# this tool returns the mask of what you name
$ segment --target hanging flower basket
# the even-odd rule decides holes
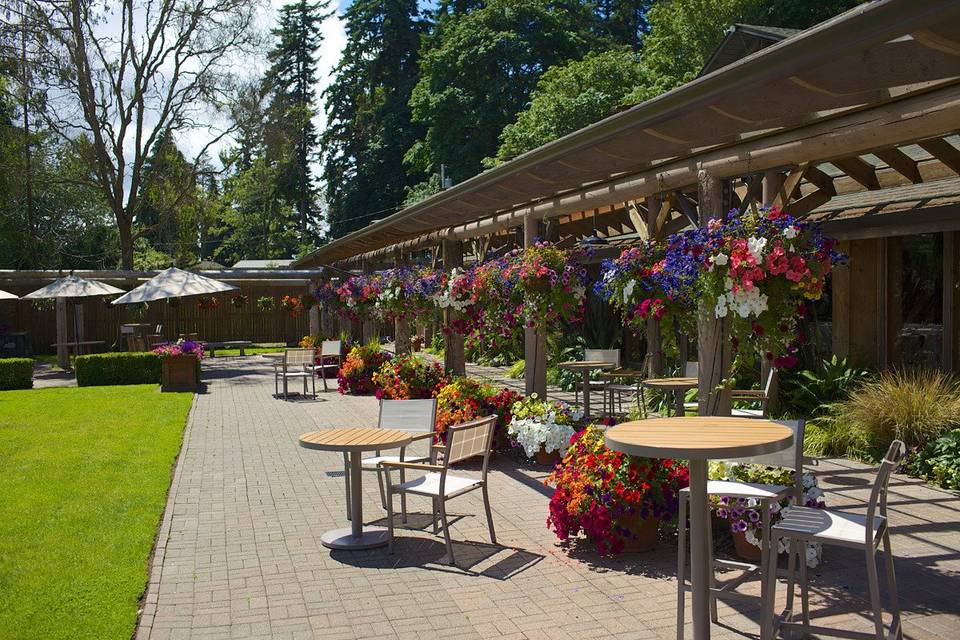
[[[220,304],[220,300],[216,297],[212,296],[200,296],[197,301],[197,305],[199,309],[206,310],[212,310],[218,308]]]
[[[247,304],[248,300],[248,296],[241,294],[236,294],[231,297],[231,303],[234,308],[241,308]]]

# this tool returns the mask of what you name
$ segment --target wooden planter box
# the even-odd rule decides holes
[[[181,355],[179,356],[169,356],[162,358],[162,391],[171,391],[175,392],[186,391],[195,391],[199,388],[200,376],[200,360],[192,355]]]

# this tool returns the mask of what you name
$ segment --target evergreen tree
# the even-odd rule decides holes
[[[403,164],[404,153],[422,133],[423,128],[411,123],[409,99],[419,73],[418,49],[427,24],[420,14],[415,0],[355,0],[345,12],[347,42],[336,69],[334,81],[324,94],[328,123],[322,137],[324,182],[331,236],[337,237],[396,211],[404,200],[405,188],[421,179],[419,174],[408,175]]]
[[[296,214],[296,224],[302,236],[319,222],[316,200],[317,190],[310,165],[316,160],[318,139],[313,120],[315,113],[316,54],[322,41],[321,24],[327,16],[326,9],[330,0],[297,0],[281,7],[278,26],[273,32],[279,41],[269,55],[271,65],[265,81],[270,92],[265,138],[267,158],[278,165],[278,195],[294,207]]]
[[[639,49],[644,35],[649,29],[649,25],[646,15],[654,0],[595,0],[595,9],[600,20],[599,33],[617,43],[629,46],[635,51]]]
[[[592,48],[611,44],[596,36],[597,15],[583,2],[558,2],[551,0],[490,0],[481,7],[472,9],[464,15],[441,16],[422,59],[422,75],[411,96],[413,119],[427,127],[425,136],[411,147],[405,159],[415,171],[436,172],[443,163],[456,183],[479,173],[483,159],[496,153],[500,132],[526,104],[538,79],[551,65],[580,57]]]

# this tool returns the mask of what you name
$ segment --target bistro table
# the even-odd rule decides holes
[[[713,569],[710,565],[709,534],[708,528],[711,524],[708,509],[707,486],[707,460],[734,458],[767,454],[783,450],[793,443],[793,431],[788,427],[771,421],[754,419],[710,416],[659,418],[622,423],[606,430],[604,443],[611,449],[631,455],[656,458],[680,458],[689,460],[691,559],[691,579],[693,634],[694,640],[707,640],[710,636],[709,588]]]
[[[667,377],[665,378],[651,378],[640,381],[642,385],[651,389],[663,391],[668,393],[673,391],[675,398],[675,416],[680,417],[684,416],[684,400],[685,392],[690,389],[697,388],[699,380],[695,377]]]
[[[583,406],[585,419],[590,416],[590,373],[594,370],[601,370],[612,369],[616,367],[616,363],[603,361],[587,360],[569,361],[559,363],[558,366],[565,369],[573,371],[581,371],[583,376],[582,386],[583,385],[584,402]]]
[[[327,531],[321,538],[322,544],[332,549],[362,550],[386,545],[390,539],[387,527],[363,526],[362,501],[362,479],[361,452],[404,447],[411,442],[413,434],[402,430],[366,427],[328,429],[302,434],[299,438],[299,442],[302,447],[326,451],[348,452],[350,456],[351,527]]]

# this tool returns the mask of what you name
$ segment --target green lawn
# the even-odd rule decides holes
[[[278,343],[276,344],[256,344],[250,347],[245,347],[245,352],[246,356],[255,355],[266,353],[277,353],[282,352],[287,348],[285,344]],[[240,353],[239,347],[234,349],[217,349],[215,352],[215,358],[231,356],[238,356]]]
[[[155,385],[44,389],[0,392],[0,638],[114,638],[129,640],[134,629],[139,599],[147,581],[148,558],[164,507],[174,459],[179,451],[192,393],[159,393]]]

